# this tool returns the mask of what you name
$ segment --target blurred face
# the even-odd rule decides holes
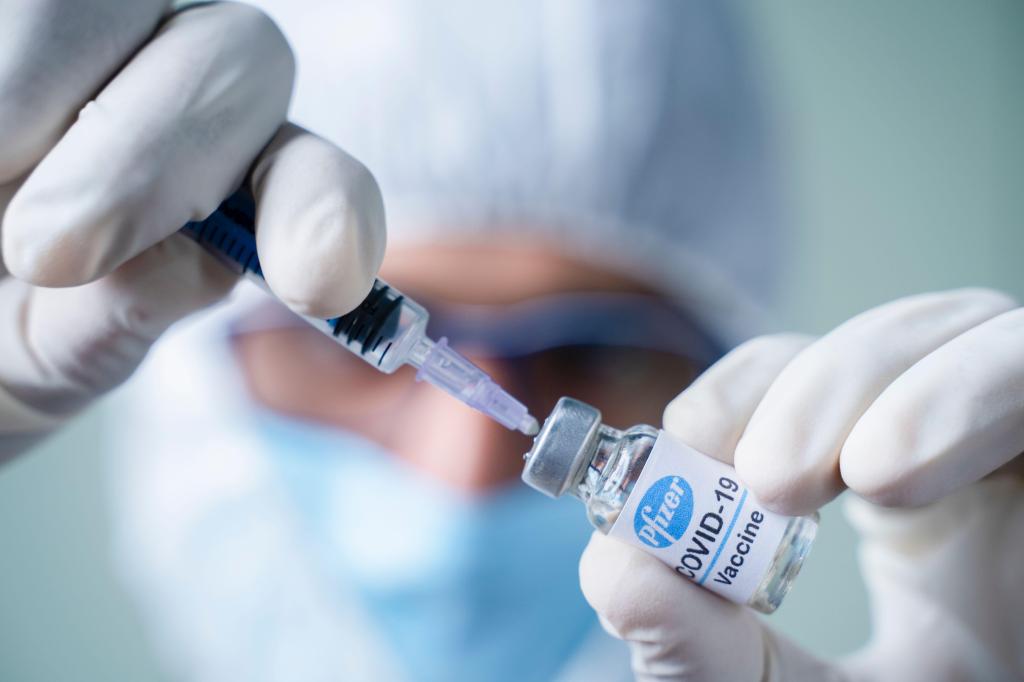
[[[252,395],[265,405],[285,414],[354,431],[374,441],[417,470],[469,495],[484,492],[517,479],[531,439],[505,428],[432,386],[414,381],[415,370],[407,366],[390,376],[380,373],[312,328],[298,326],[244,333],[234,344]],[[565,294],[589,294],[599,303],[603,295],[630,294],[663,309],[666,317],[679,313],[634,281],[606,269],[569,258],[542,244],[498,240],[481,243],[440,244],[391,249],[380,276],[424,305],[439,319],[462,316],[467,324],[489,325],[524,302],[545,302]],[[456,338],[452,343],[522,402],[542,422],[560,395],[571,395],[601,408],[606,423],[623,428],[637,423],[659,424],[663,407],[693,379],[698,368],[685,354],[618,345],[577,342],[512,354],[476,340],[459,346]],[[557,309],[550,317],[533,318],[515,331],[528,335],[549,330],[528,328],[529,324],[560,325]],[[610,316],[607,325],[629,325],[629,320]],[[434,316],[428,330],[435,339],[446,332],[434,328]]]

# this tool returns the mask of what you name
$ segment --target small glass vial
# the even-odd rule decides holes
[[[774,612],[788,591],[812,545],[818,527],[818,516],[787,517],[764,509],[739,481],[733,468],[691,448],[676,437],[645,424],[620,431],[602,424],[600,410],[580,401],[563,396],[545,422],[526,458],[522,479],[532,487],[554,498],[567,492],[583,502],[594,528],[654,555],[680,574],[728,599],[766,613]]]

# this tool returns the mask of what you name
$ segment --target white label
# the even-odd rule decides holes
[[[733,468],[697,451],[666,432],[661,431],[645,466],[609,535],[638,547],[658,558],[682,575],[732,601],[743,604],[748,601],[766,574],[791,518],[765,510],[738,480]]]

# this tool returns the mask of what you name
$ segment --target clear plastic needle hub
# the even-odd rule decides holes
[[[446,337],[434,342],[424,337],[413,350],[408,362],[418,367],[417,380],[426,381],[455,396],[469,406],[482,412],[510,429],[517,430],[527,435],[535,435],[539,429],[538,421],[530,415],[526,407],[506,392],[479,368],[448,346]]]
[[[418,368],[417,379],[429,382],[509,428],[532,436],[538,432],[538,423],[523,405],[500,387],[481,369],[449,347],[444,337],[435,343],[425,335],[429,314],[423,307],[383,281],[378,279],[365,299],[353,311],[337,318],[325,319],[302,316],[311,325],[382,372],[390,374],[406,363]],[[254,231],[254,202],[248,191],[243,188],[230,197],[207,220],[188,223],[180,231],[201,245],[228,267],[273,295],[265,281],[256,251]]]

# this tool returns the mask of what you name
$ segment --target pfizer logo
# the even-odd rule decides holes
[[[650,547],[659,548],[667,547],[680,540],[685,532],[692,516],[694,503],[692,489],[685,479],[678,476],[666,476],[653,483],[643,496],[636,510],[634,521],[634,529],[639,540]]]

